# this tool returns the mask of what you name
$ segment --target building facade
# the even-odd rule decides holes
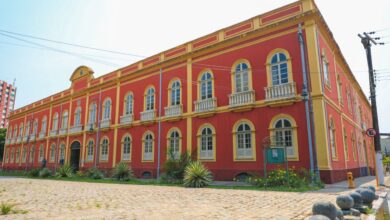
[[[1,112],[0,117],[0,128],[7,128],[8,126],[8,118],[10,114],[11,110],[13,112],[16,95],[16,87],[13,85],[1,80],[0,81],[0,108]]]
[[[168,150],[177,156],[187,150],[209,168],[217,180],[230,180],[241,174],[262,174],[264,169],[264,146],[285,146],[289,166],[318,169],[324,182],[333,182],[346,179],[346,172],[351,171],[356,176],[367,175],[373,171],[374,163],[373,141],[364,135],[365,127],[371,127],[372,122],[369,103],[343,57],[339,48],[314,2],[310,0],[302,0],[247,20],[163,52],[95,79],[91,68],[82,65],[71,74],[71,88],[16,110],[11,114],[3,164],[5,169],[18,169],[41,166],[41,160],[46,159],[48,167],[57,167],[61,160],[71,164],[76,169],[86,169],[95,165],[102,169],[110,169],[121,161],[128,162],[138,177],[154,177],[168,157]],[[304,78],[304,65],[307,69],[309,96],[302,96]],[[298,37],[299,25],[302,29],[302,51]],[[305,108],[306,99],[311,111]],[[272,169],[276,165],[268,165],[267,169]]]

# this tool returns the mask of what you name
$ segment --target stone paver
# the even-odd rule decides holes
[[[27,214],[17,214],[0,216],[0,219],[133,219],[303,219],[311,213],[312,204],[317,201],[328,201],[335,202],[336,195],[348,193],[348,189],[336,191],[329,191],[330,186],[323,190],[312,192],[299,193],[289,192],[278,192],[247,190],[205,189],[191,189],[179,187],[170,187],[143,185],[130,185],[72,182],[62,181],[13,178],[1,178],[0,183],[0,202],[14,203],[17,209],[29,211]],[[343,186],[334,185],[337,189]],[[375,181],[371,179],[371,185]]]

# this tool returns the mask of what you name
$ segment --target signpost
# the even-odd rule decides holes
[[[284,141],[279,137],[278,141],[276,136],[269,136],[265,138],[264,138],[262,144],[263,142],[263,149],[264,171],[264,178],[267,178],[267,165],[268,163],[273,164],[281,164],[285,163],[286,165],[286,176],[288,186],[289,184],[289,170],[287,156],[286,150],[286,146],[284,145]]]

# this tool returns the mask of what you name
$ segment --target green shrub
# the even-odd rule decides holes
[[[204,187],[208,185],[212,182],[212,177],[211,172],[200,162],[198,161],[194,161],[189,163],[185,169],[183,182],[184,186],[188,187],[199,188]]]
[[[56,173],[56,176],[59,177],[72,177],[73,175],[73,171],[72,167],[68,164],[65,164],[60,167],[59,168]]]
[[[27,174],[29,177],[38,177],[39,175],[40,170],[35,168],[34,168],[30,170],[29,170]]]
[[[248,179],[248,183],[249,182],[260,187],[280,187],[280,186],[296,188],[304,187],[308,187],[310,185],[319,186],[319,187],[323,186],[322,182],[316,178],[313,185],[310,180],[315,176],[303,168],[298,171],[293,168],[289,168],[288,175],[285,169],[278,168],[278,169],[270,171],[267,175],[267,178],[260,177],[256,177]]]
[[[177,158],[175,158],[174,152],[170,151],[168,153],[168,160],[164,163],[163,168],[164,166],[165,175],[162,176],[161,181],[166,182],[177,182],[181,183],[183,181],[184,175],[185,170],[187,166],[191,161],[191,155],[186,151]]]
[[[82,178],[86,176],[86,174],[82,171],[80,170],[76,172],[76,176],[79,177],[81,177]]]
[[[6,215],[10,213],[12,211],[13,205],[6,203],[1,203],[0,205],[1,215]]]
[[[113,177],[117,179],[118,180],[124,180],[126,181],[131,179],[135,176],[133,176],[133,172],[131,168],[125,163],[123,162],[119,162],[115,167]]]
[[[51,176],[51,170],[47,168],[44,168],[40,170],[39,173],[39,177],[45,178]]]
[[[91,167],[93,168],[88,169],[86,173],[86,176],[93,179],[102,179],[104,176],[102,171],[95,167]]]

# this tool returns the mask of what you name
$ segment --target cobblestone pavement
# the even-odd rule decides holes
[[[257,219],[302,219],[311,214],[312,204],[317,201],[329,201],[334,202],[337,195],[349,192],[343,185],[336,186],[339,190],[330,190],[332,186],[320,191],[300,193],[288,192],[278,192],[246,190],[210,189],[191,189],[179,187],[160,186],[91,183],[15,178],[1,178],[0,183],[0,202],[16,204],[15,209],[28,212],[24,214],[20,213],[0,216],[0,219],[122,219]],[[366,180],[373,184],[372,178]]]

